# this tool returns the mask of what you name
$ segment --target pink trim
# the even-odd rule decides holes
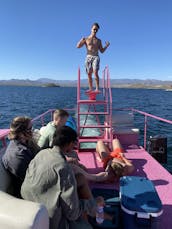
[[[0,129],[0,139],[2,143],[2,146],[5,147],[6,147],[7,143],[6,145],[6,138],[8,135],[10,131],[10,129]]]

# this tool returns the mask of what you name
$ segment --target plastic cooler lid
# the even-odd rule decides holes
[[[125,176],[120,178],[120,189],[121,207],[125,209],[129,210],[134,213],[133,214],[137,212],[146,213],[162,213],[162,204],[157,192],[152,182],[146,178],[137,176]]]

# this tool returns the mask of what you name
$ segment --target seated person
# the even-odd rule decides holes
[[[69,115],[67,111],[60,109],[59,110],[55,110],[53,114],[53,121],[49,122],[45,127],[44,126],[41,132],[41,135],[38,141],[38,145],[39,145],[41,149],[43,149],[47,148],[52,147],[53,136],[55,132],[57,127],[64,126],[67,120]]]
[[[14,194],[16,197],[20,197],[20,188],[25,176],[26,170],[30,162],[38,152],[40,149],[36,143],[34,141],[32,137],[32,123],[30,118],[28,117],[20,117],[20,116],[14,118],[11,123],[9,136],[10,142],[2,158],[2,162],[5,168],[9,171],[13,178]]]
[[[48,211],[50,219],[50,229],[65,228],[92,228],[82,217],[83,213],[87,213],[95,217],[95,209],[96,203],[92,196],[91,191],[85,178],[81,173],[75,176],[69,164],[66,160],[65,156],[66,152],[72,152],[74,146],[77,139],[77,135],[75,131],[71,128],[67,126],[63,126],[56,129],[53,140],[53,148],[49,148],[41,150],[34,158],[30,163],[28,168],[26,174],[24,181],[21,188],[21,194],[24,199],[41,203],[45,205]],[[79,185],[77,185],[77,181]]]
[[[110,175],[110,173],[112,174],[113,173],[115,178],[119,179],[122,176],[128,175],[134,171],[134,167],[132,163],[126,158],[125,157],[123,153],[124,151],[118,139],[113,139],[112,143],[113,151],[114,152],[110,152],[109,148],[100,140],[97,142],[96,151],[99,155],[102,162],[103,162],[103,166],[106,172],[107,171]]]

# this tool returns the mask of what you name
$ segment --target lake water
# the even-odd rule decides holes
[[[60,108],[72,108],[76,106],[77,89],[75,88],[51,87],[53,88],[45,87],[28,87],[6,86],[0,86],[0,128],[8,128],[11,121],[15,116],[24,115],[29,116],[33,118],[49,109]],[[172,92],[163,90],[133,89],[120,89],[112,88],[113,104],[113,108],[117,108],[132,107],[139,110],[167,119],[172,120]],[[151,118],[148,122],[148,135],[154,136],[155,135],[162,135],[167,137],[168,145],[168,163],[167,167],[172,171],[172,125],[161,122],[154,121],[153,122]],[[136,118],[136,124],[138,128],[143,129],[144,123],[144,119],[137,115]],[[81,95],[84,96],[85,89],[81,89]],[[143,132],[140,133],[143,135]]]

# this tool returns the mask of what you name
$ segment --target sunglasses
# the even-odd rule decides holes
[[[97,29],[93,29],[93,31],[97,32],[99,30]]]

